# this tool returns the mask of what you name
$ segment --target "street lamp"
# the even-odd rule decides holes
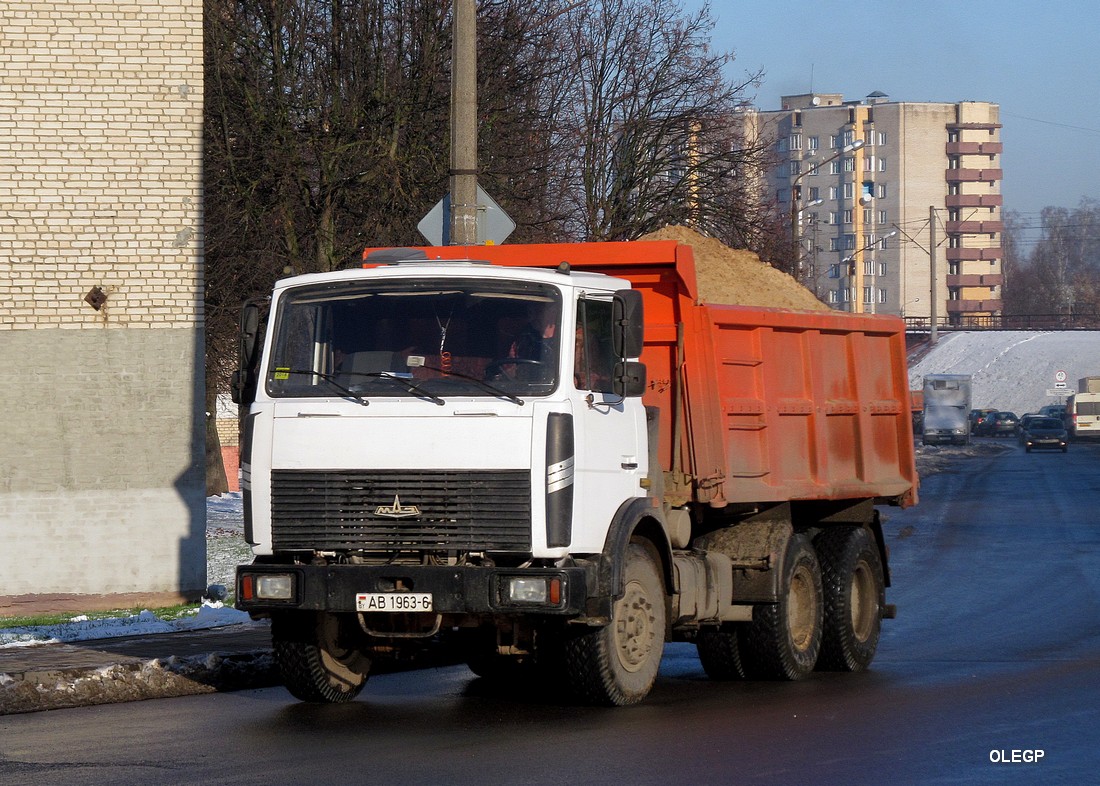
[[[801,180],[807,175],[820,169],[820,167],[840,157],[863,147],[864,141],[860,139],[843,146],[836,152],[819,162],[812,162],[812,166],[808,169],[799,173],[791,182],[790,188],[791,210],[790,218],[792,242],[796,257],[796,269],[801,272],[802,246],[801,232],[800,185]],[[816,200],[811,204],[821,204],[822,200]]]

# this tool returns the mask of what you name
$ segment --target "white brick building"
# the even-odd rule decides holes
[[[6,0],[0,6],[0,365],[0,391],[5,411],[0,460],[0,615],[165,603],[196,597],[205,585],[205,499],[203,465],[202,162],[202,0]]]

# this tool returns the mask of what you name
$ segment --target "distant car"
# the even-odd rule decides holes
[[[1014,413],[1005,411],[996,411],[988,415],[981,417],[976,426],[976,436],[1002,436],[1015,433],[1018,419]]]
[[[1026,452],[1030,453],[1034,449],[1060,449],[1064,454],[1068,450],[1068,434],[1062,421],[1053,417],[1038,417],[1029,421],[1022,435],[1022,439]]]
[[[970,434],[977,434],[979,424],[983,422],[986,418],[996,413],[996,409],[972,409],[969,414]]]
[[[1001,411],[996,413],[984,423],[988,423],[987,432],[989,436],[998,437],[1007,437],[1015,435],[1019,419],[1013,412]]]
[[[1020,417],[1016,431],[1021,440],[1022,445],[1023,436],[1027,425],[1030,421],[1044,416],[1037,413],[1026,413]]]
[[[1066,406],[1064,405],[1046,405],[1040,408],[1039,414],[1046,417],[1051,417],[1064,420],[1066,413]]]

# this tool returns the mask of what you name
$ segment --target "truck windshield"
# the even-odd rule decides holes
[[[339,396],[342,390],[359,398],[417,396],[435,400],[447,396],[546,396],[557,386],[561,310],[561,294],[551,286],[527,282],[498,282],[470,279],[403,279],[399,281],[338,282],[306,286],[287,291],[279,301],[275,337],[267,369],[266,390],[272,397]]]

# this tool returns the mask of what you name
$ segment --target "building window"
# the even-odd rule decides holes
[[[842,133],[842,141],[844,146],[848,145],[853,144],[854,140],[854,130],[847,130]]]
[[[845,209],[843,212],[843,224],[849,224],[853,223],[853,218],[854,218],[852,209]]]
[[[830,164],[830,173],[836,175],[841,174],[841,164],[839,160],[833,160]]]
[[[825,223],[827,224],[834,225],[838,223],[838,215],[836,211],[832,211],[827,214]]]
[[[828,278],[840,278],[840,264],[831,264],[828,269]]]
[[[849,234],[844,236],[844,246],[845,250],[850,250],[855,249],[856,245],[856,240],[855,235]]]
[[[863,287],[863,303],[872,303],[872,287]]]
[[[839,251],[839,243],[838,238],[829,238],[829,251]]]
[[[877,199],[885,199],[887,195],[886,184],[877,184]]]
[[[834,304],[838,302],[838,294],[835,290],[831,290],[827,293],[828,303]]]
[[[829,186],[829,200],[837,200],[839,197],[839,190],[837,186]]]
[[[883,262],[879,262],[879,269],[878,276],[887,276],[887,263]]]
[[[873,260],[868,260],[864,262],[864,276],[875,276],[875,264]]]
[[[789,174],[793,176],[799,174],[801,170],[800,161],[796,160],[789,161]]]
[[[878,146],[885,146],[887,143],[887,136],[885,132],[878,132],[878,140],[877,142]]]
[[[811,187],[808,189],[809,193],[809,198],[810,202],[819,200],[819,187]]]
[[[884,288],[880,288],[878,291],[878,302],[884,304],[887,302],[887,290]]]
[[[872,224],[872,214],[873,212],[871,208],[863,208],[863,222],[866,224]]]
[[[855,172],[855,159],[852,157],[845,157],[843,160],[843,170],[846,172]]]
[[[878,223],[883,225],[888,223],[887,210],[878,210]]]
[[[801,134],[792,134],[789,138],[789,148],[791,151],[800,150],[802,149],[802,138]]]
[[[850,199],[854,198],[854,188],[852,183],[843,183],[843,193],[845,199]]]
[[[948,261],[948,275],[959,275],[960,267],[960,261]]]
[[[836,148],[840,146],[840,137],[837,135],[830,135],[829,140],[829,148]]]
[[[864,171],[870,172],[874,171],[874,165],[875,157],[869,155],[863,157],[864,167]]]
[[[789,189],[778,189],[776,192],[776,198],[777,202],[781,203],[785,203],[789,201]]]
[[[813,151],[817,151],[819,148],[819,137],[815,136],[810,136],[808,139],[808,150]]]
[[[888,237],[881,237],[878,242],[878,247],[883,250],[887,250],[887,245]]]
[[[786,152],[787,148],[787,138],[779,138],[776,143],[776,148],[779,153]]]
[[[885,158],[879,156],[878,161],[878,171],[883,172],[887,171],[886,162]]]

